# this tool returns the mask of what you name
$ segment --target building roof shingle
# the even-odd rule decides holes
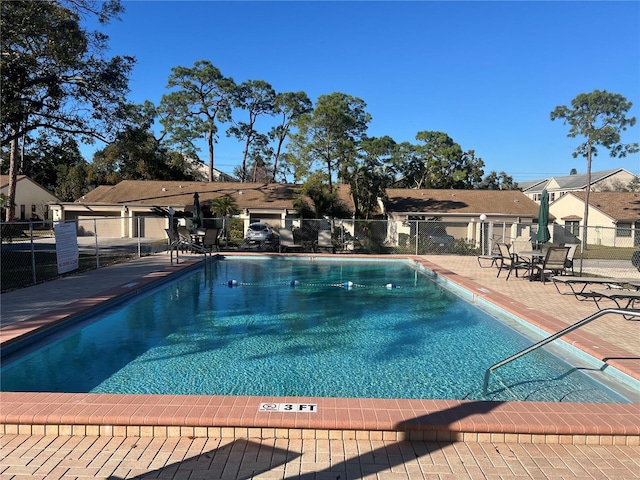
[[[539,209],[538,204],[529,198],[519,190],[466,190],[444,189],[387,189],[388,200],[385,205],[388,212],[409,213],[449,214],[456,213],[476,216],[485,213],[524,216],[537,218]]]
[[[591,206],[597,208],[612,218],[618,221],[629,221],[631,222],[640,221],[640,193],[636,192],[591,192],[589,202]],[[583,202],[586,200],[586,192],[570,192]]]
[[[229,196],[235,199],[239,208],[268,209],[293,209],[299,185],[289,184],[276,184],[229,182],[146,181],[124,180],[113,186],[100,186],[78,199],[75,203],[114,205],[124,204],[140,206],[158,206],[187,207],[192,205],[194,192],[198,192],[201,205],[205,205],[215,199],[225,196]],[[348,209],[353,210],[354,206],[348,190],[348,186],[343,185],[339,187],[338,196]]]

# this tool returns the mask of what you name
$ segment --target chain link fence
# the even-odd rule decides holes
[[[497,250],[497,243],[504,242],[510,244],[516,253],[537,247],[535,237],[538,228],[536,224],[506,222],[407,220],[297,219],[293,218],[269,223],[276,234],[282,229],[291,230],[299,251],[310,253],[324,251],[318,241],[320,236],[331,238],[333,252],[340,254],[462,255],[467,256],[487,255]],[[76,224],[80,259],[79,270],[92,269],[167,250],[167,239],[164,229],[168,227],[169,219],[155,216],[81,218],[71,221]],[[640,278],[640,232],[632,229],[597,227],[589,227],[586,248],[581,245],[582,232],[580,228],[570,229],[552,223],[549,227],[552,245],[578,244],[574,260],[574,272],[578,274],[618,277]],[[23,287],[58,277],[53,222],[16,222],[0,224],[2,229],[2,291]],[[248,243],[245,238],[248,220],[240,218],[205,219],[204,227],[224,228],[219,243],[221,251],[281,251],[278,241],[262,243]]]
[[[55,223],[72,223],[76,225],[79,260],[79,268],[67,274],[94,269],[123,262],[146,255],[153,254],[167,249],[167,240],[162,238],[151,238],[142,236],[146,222],[157,222],[158,219],[151,217],[134,217],[127,219],[132,226],[133,237],[125,238],[111,234],[112,226],[121,223],[122,217],[111,217],[107,218],[79,219],[62,222],[40,221],[1,223],[1,262],[0,279],[2,292],[35,284],[63,276],[58,273],[56,242],[54,233]]]

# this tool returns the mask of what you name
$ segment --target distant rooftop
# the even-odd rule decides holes
[[[587,183],[587,172],[579,174],[547,178],[524,182],[518,182],[518,186],[522,189],[523,192],[528,194],[541,192],[545,188],[549,188],[548,186],[553,183],[553,190],[561,190],[565,191],[586,189]],[[611,176],[621,172],[627,172],[622,168],[613,169],[591,172],[591,185]]]

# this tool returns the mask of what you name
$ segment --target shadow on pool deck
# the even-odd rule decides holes
[[[207,478],[234,478],[238,480],[247,480],[267,472],[282,471],[282,477],[286,480],[314,480],[321,478],[361,478],[392,470],[408,461],[416,461],[422,457],[432,454],[450,443],[448,442],[426,444],[422,443],[396,442],[387,443],[375,449],[347,458],[340,462],[332,462],[328,467],[310,472],[304,472],[297,468],[289,468],[290,472],[286,471],[285,465],[301,458],[303,453],[242,439],[237,439],[227,443],[222,442],[218,447],[134,477],[126,477],[135,479],[152,478],[169,478],[180,470],[186,479],[188,470],[197,471],[200,477],[206,474]],[[403,430],[410,429],[412,424],[437,423],[453,424],[462,420],[469,415],[481,415],[496,407],[497,403],[479,402],[472,402],[463,405],[459,405],[426,415],[422,418],[402,422],[398,427]],[[112,480],[118,480],[126,478],[115,475],[108,477]],[[242,458],[242,462],[229,461],[233,458]]]

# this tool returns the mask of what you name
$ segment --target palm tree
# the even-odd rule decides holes
[[[223,233],[225,240],[226,247],[228,243],[229,237],[227,227],[227,217],[233,215],[240,213],[235,200],[235,199],[229,195],[225,195],[217,198],[211,201],[211,207],[212,211],[221,216],[223,220]]]

